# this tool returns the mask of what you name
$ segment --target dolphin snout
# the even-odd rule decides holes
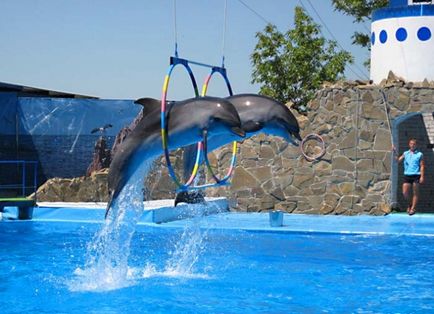
[[[299,132],[299,129],[295,130],[291,128],[288,130],[289,136],[289,142],[295,146],[300,146],[298,145],[302,142],[302,138]]]
[[[233,133],[238,136],[242,138],[245,138],[246,137],[246,133],[242,128],[238,127],[231,127],[230,129],[232,133]]]
[[[298,133],[300,132],[291,132],[291,133],[298,141],[302,141],[302,138],[300,134]]]

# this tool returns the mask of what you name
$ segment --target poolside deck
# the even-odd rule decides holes
[[[144,202],[144,213],[141,219],[142,222],[151,223],[162,223],[192,217],[199,215],[209,215],[227,211],[229,210],[227,198],[219,197],[211,198],[206,197],[207,205],[201,204],[192,204],[194,205],[181,204],[176,207],[173,207],[175,201],[170,199],[162,200],[148,201]],[[83,221],[100,222],[104,221],[104,214],[108,203],[101,202],[95,203],[77,203],[55,202],[38,202],[33,215],[28,219],[37,219],[71,221]],[[4,216],[11,220],[22,219],[17,217],[20,215],[12,210]],[[12,205],[4,205],[14,207],[13,203],[9,203]]]

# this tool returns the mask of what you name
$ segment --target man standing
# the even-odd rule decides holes
[[[409,140],[409,150],[406,151],[399,157],[395,155],[395,159],[399,162],[398,163],[404,160],[404,177],[403,186],[402,190],[404,198],[410,203],[407,209],[407,213],[411,215],[415,214],[416,210],[416,206],[419,198],[419,185],[424,183],[424,171],[425,167],[424,164],[423,155],[417,148],[417,140],[413,138]],[[412,188],[413,195],[410,200],[410,191]],[[396,150],[397,149],[393,148],[394,153],[396,154]]]

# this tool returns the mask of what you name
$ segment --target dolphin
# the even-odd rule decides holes
[[[246,132],[246,137],[250,137],[258,133],[264,133],[268,135],[272,135],[281,137],[293,145],[298,146],[298,141],[303,140],[299,134],[300,130],[299,125],[297,120],[288,107],[284,104],[270,97],[256,94],[239,94],[224,98],[233,104],[240,116],[242,129]]]
[[[225,141],[241,140],[246,134],[241,128],[241,121],[235,108],[228,100],[214,97],[202,97],[200,98],[193,98],[178,102],[171,102],[167,104],[166,112],[167,126],[167,137],[168,149],[172,150],[201,141],[205,133],[212,139],[219,139]],[[159,100],[150,98],[142,98],[135,102],[143,106],[142,115],[136,126],[119,147],[114,156],[109,169],[108,179],[109,199],[106,212],[106,217],[112,205],[133,175],[144,178],[148,169],[144,164],[162,154],[162,143],[160,122],[161,116],[161,104]]]
[[[233,104],[240,116],[242,129],[246,132],[246,139],[256,134],[263,133],[268,135],[279,136],[291,144],[297,146],[302,139],[300,135],[300,129],[297,120],[288,107],[282,103],[272,98],[266,96],[254,94],[238,94],[224,98]],[[189,192],[184,191],[177,194],[175,200],[175,207],[179,202],[192,203],[204,202],[203,194],[197,191]],[[192,147],[187,147],[184,152],[184,174],[190,174],[194,164],[196,150]],[[208,140],[208,153],[230,142],[226,140],[228,138],[217,138],[217,140]]]

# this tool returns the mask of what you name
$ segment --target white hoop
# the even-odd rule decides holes
[[[311,133],[313,134],[311,134],[307,135],[302,141],[300,145],[300,149],[303,156],[309,161],[314,161],[319,159],[324,156],[324,155],[326,152],[325,144],[324,140],[320,135]],[[305,151],[304,152],[304,147],[305,143],[309,140],[315,140],[320,143],[321,150],[320,153],[315,156],[312,157],[307,155]]]

